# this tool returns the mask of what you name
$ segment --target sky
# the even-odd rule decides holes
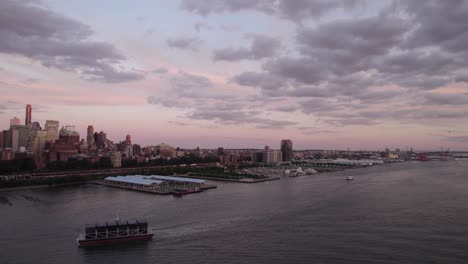
[[[131,134],[133,142],[145,145],[165,143],[186,148],[200,147],[205,148],[260,148],[266,145],[279,149],[280,139],[292,139],[295,149],[327,149],[382,150],[386,148],[425,150],[468,150],[468,5],[468,0],[435,1],[305,0],[215,0],[121,1],[1,0],[0,8],[0,129],[8,129],[11,117],[18,116],[23,122],[25,104],[33,105],[33,121],[58,120],[61,125],[74,125],[83,137],[88,125],[93,125],[96,131],[105,131],[113,142],[124,140],[126,134]]]

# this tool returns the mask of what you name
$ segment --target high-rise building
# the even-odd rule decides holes
[[[88,146],[91,146],[95,144],[94,135],[94,127],[91,125],[89,125],[87,129],[87,138],[86,138]]]
[[[10,120],[10,126],[16,125],[20,125],[20,119],[16,117],[15,117],[11,119]]]
[[[31,130],[33,131],[37,131],[42,130],[42,129],[39,122],[33,122],[31,126]]]
[[[12,149],[13,151],[17,151],[23,148],[27,148],[29,144],[30,136],[31,132],[31,128],[30,126],[22,125],[13,125],[9,127],[12,133]]]
[[[132,144],[131,141],[131,135],[129,134],[126,135],[126,140],[125,141],[126,145],[131,145]]]
[[[294,157],[293,156],[293,150],[292,141],[287,139],[283,140],[282,139],[280,144],[281,146],[282,157],[282,161],[292,161]]]
[[[133,144],[132,147],[133,145],[133,154],[136,155],[141,155],[141,146],[137,144]]]
[[[107,140],[106,133],[105,133],[102,131],[100,131],[97,135],[96,142],[96,146],[97,144],[98,148],[102,148],[106,147]]]
[[[26,106],[25,121],[25,125],[28,125],[32,123],[31,117],[32,113],[32,108],[30,104],[27,104]]]
[[[41,155],[44,150],[45,144],[47,140],[47,131],[43,130],[40,130],[35,132],[33,138],[32,136],[31,148],[31,152],[32,150],[34,156],[38,158],[40,158]]]
[[[0,131],[0,149],[3,149],[3,131]]]
[[[133,150],[133,146],[131,145],[126,145],[126,147],[125,154],[127,159],[133,157],[134,155]]]
[[[47,120],[46,121],[44,129],[47,133],[47,141],[54,141],[58,139],[59,137],[59,121]]]

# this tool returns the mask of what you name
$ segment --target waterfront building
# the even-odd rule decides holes
[[[46,121],[44,129],[47,133],[47,140],[50,141],[54,141],[58,139],[59,137],[59,121],[47,120]]]
[[[3,131],[0,131],[0,149],[3,149]]]
[[[112,151],[110,154],[110,158],[112,166],[112,167],[116,168],[121,167],[121,162],[122,160],[121,153],[117,151]]]
[[[237,164],[238,162],[238,155],[234,153],[227,153],[229,154],[225,154],[218,157],[220,158],[220,163],[227,165],[233,164]]]
[[[266,146],[263,152],[262,159],[264,163],[269,164],[276,164],[282,161],[282,152],[279,150],[273,150]]]
[[[280,147],[281,147],[282,157],[282,161],[286,161],[286,162],[294,160],[293,159],[293,150],[292,141],[288,139],[283,139],[285,140],[281,140]]]
[[[32,106],[29,104],[26,105],[25,118],[25,125],[30,125],[32,121],[31,119],[32,111]]]
[[[16,125],[20,125],[20,119],[16,117],[15,117],[11,119],[10,120],[10,126]]]

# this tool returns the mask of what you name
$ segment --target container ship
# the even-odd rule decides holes
[[[136,241],[152,240],[153,233],[147,222],[138,220],[124,221],[118,219],[110,223],[89,225],[85,225],[85,233],[80,234],[76,241],[79,246],[94,246],[112,244]]]

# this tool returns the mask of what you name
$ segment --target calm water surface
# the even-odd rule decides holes
[[[468,161],[453,161],[383,165],[377,167],[293,178],[257,184],[218,183],[218,189],[179,198],[140,193],[89,184],[55,188],[0,192],[0,263],[177,263],[416,263],[468,263]],[[117,212],[121,218],[140,218],[149,220],[155,232],[155,239],[151,242],[88,249],[76,247],[75,239],[85,224],[114,219]],[[356,180],[347,183],[344,178],[351,174]]]

